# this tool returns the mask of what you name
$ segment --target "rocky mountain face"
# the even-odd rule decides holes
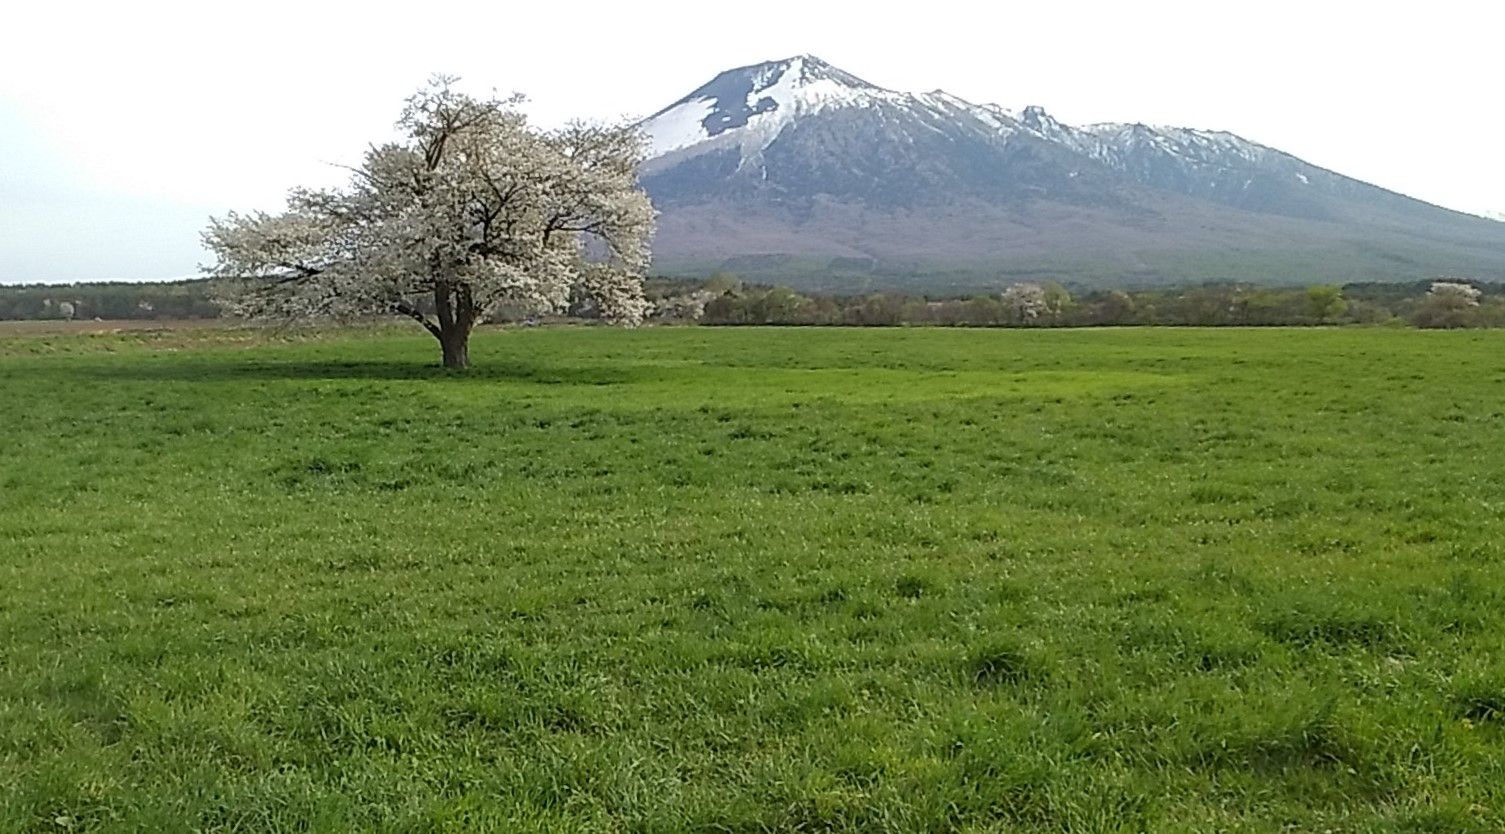
[[[809,55],[730,70],[641,123],[652,145],[641,179],[661,212],[656,268],[672,275],[731,269],[756,279],[838,290],[896,287],[939,289],[981,288],[1024,277],[1094,283],[1145,283],[1214,280],[1304,282],[1427,278],[1442,274],[1505,279],[1505,226],[1431,205],[1335,173],[1230,133],[1132,124],[1066,125],[1036,106],[1018,110],[969,102],[944,92],[904,93],[881,88]]]

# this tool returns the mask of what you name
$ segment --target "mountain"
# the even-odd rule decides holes
[[[1505,226],[1383,190],[1226,132],[1129,124],[1067,125],[1037,106],[1017,110],[966,101],[943,91],[908,93],[882,88],[810,55],[728,70],[640,124],[652,145],[641,179],[662,215],[655,246],[657,270],[669,274],[701,274],[719,268],[799,286],[852,291],[880,287],[947,289],[983,288],[1023,277],[1092,283],[1154,283],[1212,280],[1254,280],[1301,283],[1358,280],[1414,280],[1445,274],[1505,280]]]

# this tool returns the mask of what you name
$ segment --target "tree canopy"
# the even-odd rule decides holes
[[[603,318],[628,325],[639,322],[647,309],[640,280],[647,267],[655,212],[636,180],[644,142],[632,127],[576,124],[552,131],[534,129],[519,110],[520,97],[479,99],[457,91],[453,78],[439,77],[409,99],[397,123],[402,139],[370,147],[342,189],[292,189],[283,213],[233,213],[212,220],[203,238],[216,257],[211,273],[223,279],[221,301],[229,312],[250,317],[292,319],[396,314],[416,320],[440,342],[445,367],[466,368],[470,331],[501,305],[544,312],[563,310],[573,296],[591,299]]]

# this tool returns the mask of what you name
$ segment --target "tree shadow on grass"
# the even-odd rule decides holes
[[[650,377],[652,369],[581,365],[561,365],[516,360],[488,361],[463,371],[449,370],[433,362],[386,360],[295,360],[285,361],[176,358],[126,362],[81,362],[65,367],[26,366],[6,368],[6,376],[43,376],[54,379],[78,374],[99,381],[126,381],[225,383],[240,381],[366,381],[381,382],[404,381],[469,384],[499,382],[588,386],[622,385]]]

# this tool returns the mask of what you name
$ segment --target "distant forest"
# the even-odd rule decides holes
[[[0,286],[0,320],[94,319],[111,320],[176,320],[217,318],[220,311],[210,299],[209,283],[206,279],[156,283],[86,283],[66,285],[34,285]]]
[[[882,326],[1017,326],[1058,327],[1150,325],[1173,326],[1404,325],[1432,328],[1505,327],[1505,284],[1446,279],[1406,283],[1356,283],[1295,288],[1225,282],[1172,288],[1130,289],[1079,288],[1048,282],[1001,285],[995,293],[953,297],[887,292],[848,295],[799,292],[789,288],[745,283],[734,275],[721,273],[704,280],[650,278],[645,289],[654,306],[650,321],[664,324]],[[0,286],[0,320],[148,320],[173,321],[218,318],[209,281]],[[570,309],[569,318],[588,319],[594,317],[588,302]],[[505,315],[500,320],[524,320],[525,314]]]

